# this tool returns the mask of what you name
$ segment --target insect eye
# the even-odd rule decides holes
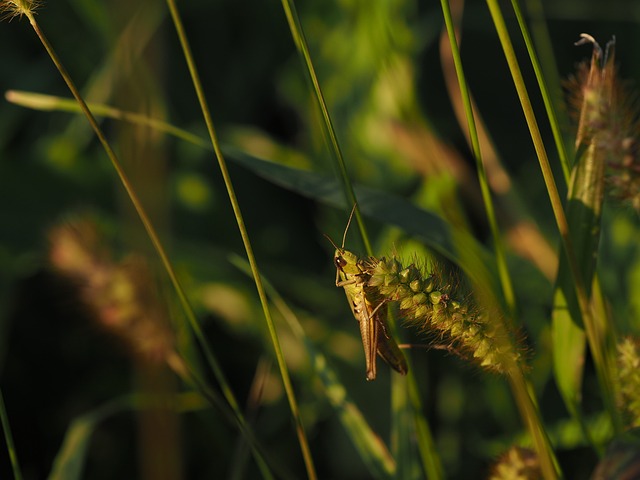
[[[337,268],[342,268],[347,264],[346,260],[342,257],[340,256],[336,256],[338,257],[335,257],[334,261]]]

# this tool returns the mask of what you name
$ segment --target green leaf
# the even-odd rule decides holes
[[[106,405],[91,412],[83,415],[75,419],[68,428],[61,447],[54,460],[52,470],[48,478],[50,480],[74,480],[83,478],[82,474],[91,437],[97,425],[106,417],[123,409],[125,407],[119,402],[114,402]]]
[[[208,406],[198,394],[188,393],[167,397],[160,397],[156,395],[143,395],[137,394],[120,397],[101,406],[90,412],[80,416],[70,423],[59,451],[54,460],[48,480],[78,480],[84,478],[82,475],[87,453],[93,433],[98,424],[110,416],[129,409],[164,408],[170,406],[178,411],[185,411],[204,408]]]
[[[373,477],[386,479],[395,478],[396,463],[383,442],[371,428],[359,409],[350,398],[345,388],[329,365],[324,356],[318,351],[310,340],[305,336],[304,342],[307,352],[312,360],[315,370],[323,385],[328,399],[335,410],[354,446]]]
[[[428,246],[464,268],[461,264],[461,256],[457,253],[461,248],[482,259],[486,265],[490,264],[488,251],[466,232],[455,230],[440,217],[417,207],[408,201],[381,191],[361,186],[354,186],[360,210],[367,215],[383,223],[400,227],[403,231],[420,239]],[[223,148],[225,155],[231,160],[243,166],[256,174],[277,185],[328,205],[349,209],[353,206],[345,204],[343,189],[336,179],[313,172],[290,167],[264,160],[232,148]]]
[[[97,423],[97,419],[91,416],[84,416],[75,420],[68,429],[61,448],[54,461],[53,468],[48,480],[72,480],[82,478],[82,473],[85,461],[86,454],[92,434]]]

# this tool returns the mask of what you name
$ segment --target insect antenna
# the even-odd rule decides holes
[[[346,236],[351,222],[357,206],[357,203],[354,203],[354,205],[351,211],[345,230],[343,235],[342,244],[342,249],[344,249],[344,245],[346,240]]]
[[[340,246],[339,248],[334,242],[327,234],[323,233],[323,236],[329,240],[329,242],[333,245],[336,250],[340,250]]]
[[[323,236],[328,239],[331,244],[333,245],[336,250],[344,250],[344,247],[348,230],[354,214],[357,204],[354,204],[349,217],[343,236],[342,243],[341,247],[338,247],[335,243],[328,235],[323,233]]]

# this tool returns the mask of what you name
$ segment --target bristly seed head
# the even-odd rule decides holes
[[[137,358],[149,363],[158,364],[169,360],[174,353],[175,338],[166,316],[165,307],[158,293],[156,283],[151,271],[143,258],[130,256],[128,260],[117,263],[113,261],[103,243],[96,225],[88,219],[78,219],[52,228],[49,234],[50,245],[49,256],[51,264],[58,273],[68,278],[75,287],[82,302],[97,324],[123,341]]]
[[[615,62],[615,39],[611,40],[603,50],[591,36],[582,33],[581,40],[575,45],[592,44],[593,50],[590,62],[581,65],[577,74],[566,83],[570,103],[578,121],[576,139],[576,151],[589,150],[591,156],[604,162],[604,182],[608,196],[613,199],[629,205],[640,212],[640,151],[638,139],[640,132],[639,98],[618,78]]]
[[[618,352],[617,363],[617,380],[619,388],[619,394],[618,403],[627,416],[627,420],[630,426],[635,427],[640,426],[640,339],[629,337],[624,337],[618,344],[617,348]]]
[[[414,325],[424,331],[440,338],[448,338],[452,343],[452,351],[465,357],[475,359],[483,368],[503,373],[509,371],[511,366],[521,361],[522,357],[517,344],[500,319],[481,311],[472,299],[471,295],[463,293],[460,282],[450,268],[436,265],[434,272],[427,273],[413,263],[405,268],[396,258],[382,259],[369,258],[365,268],[370,277],[365,289],[366,295],[398,303],[400,317],[405,323]]]
[[[15,17],[21,17],[25,14],[28,18],[34,14],[36,9],[40,7],[41,3],[39,0],[0,0],[0,20],[8,19],[9,21]]]

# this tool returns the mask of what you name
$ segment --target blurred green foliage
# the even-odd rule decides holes
[[[133,365],[120,344],[94,327],[72,291],[46,267],[47,230],[74,212],[92,211],[106,231],[105,243],[124,256],[134,250],[154,257],[105,156],[81,116],[29,110],[5,102],[0,110],[0,380],[25,479],[48,476],[69,425],[106,403],[144,389],[141,367]],[[447,174],[431,169],[444,155],[460,160],[460,168],[474,168],[447,92],[439,44],[443,28],[439,3],[404,0],[374,2],[344,0],[337,2],[301,2],[297,6],[353,181],[408,199],[420,207],[438,211],[458,207],[441,199],[461,193],[463,219],[482,245],[489,243],[484,217],[464,191],[464,181],[449,188]],[[252,280],[230,263],[230,255],[244,255],[237,229],[215,161],[208,151],[141,127],[105,119],[104,126],[158,228],[199,315],[199,319],[239,398],[247,399],[259,361],[273,358]],[[315,108],[279,2],[182,1],[180,6],[220,138],[226,144],[261,158],[333,176]],[[261,269],[303,321],[306,333],[326,354],[371,427],[386,443],[389,437],[389,372],[381,368],[378,381],[366,384],[361,344],[342,291],[335,289],[331,247],[321,233],[338,238],[350,210],[337,210],[253,173],[252,169],[232,162],[231,173]],[[87,99],[146,114],[203,135],[205,127],[164,2],[77,0],[43,4],[37,18]],[[518,414],[503,379],[482,375],[446,353],[417,351],[412,364],[448,478],[484,478],[490,462],[520,429]],[[517,99],[484,2],[468,1],[462,18],[462,55],[472,92],[520,203],[509,207],[534,221],[552,246],[558,243],[547,198]],[[532,29],[546,21],[552,51],[539,51],[549,73],[565,79],[589,53],[571,46],[583,31],[603,40],[615,34],[622,78],[640,79],[640,64],[635,57],[640,13],[632,0],[607,1],[543,1],[545,18],[531,17]],[[304,349],[278,321],[320,478],[369,478],[369,474],[315,378]],[[637,216],[617,207],[605,210],[599,265],[603,287],[621,331],[639,330],[640,234]],[[530,341],[532,372],[546,421],[553,426],[567,416],[550,374],[548,323],[552,284],[530,263],[514,254],[511,259],[524,328]],[[175,457],[183,478],[226,478],[235,464],[239,433],[200,404],[180,409]],[[84,479],[142,478],[143,422],[131,404],[99,420],[87,451]],[[25,21],[14,20],[0,24],[0,87],[68,96],[61,79]],[[304,476],[304,468],[277,373],[271,369],[254,423],[256,434],[293,479]],[[569,478],[586,478],[596,459],[583,460],[584,444],[567,442],[558,451]],[[394,241],[402,251],[407,232],[390,228],[374,211],[369,213],[379,255],[387,254]],[[5,452],[0,455],[0,479],[11,476]],[[361,250],[355,234],[346,238],[353,251]],[[586,405],[587,414],[597,414],[600,405]],[[250,461],[245,478],[258,474]],[[571,144],[571,126],[566,122],[567,144]],[[178,311],[167,293],[169,312]],[[163,388],[182,390],[170,381]],[[531,71],[524,70],[534,91]],[[538,2],[522,2],[533,9]]]

